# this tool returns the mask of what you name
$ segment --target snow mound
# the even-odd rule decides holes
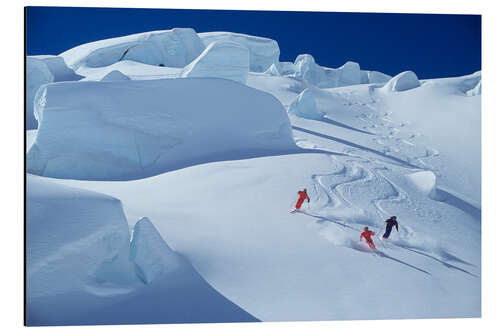
[[[420,82],[418,78],[414,72],[410,71],[406,71],[397,75],[391,79],[385,84],[384,89],[386,90],[395,92],[404,91],[420,87]]]
[[[108,73],[99,80],[101,81],[125,81],[130,80],[130,78],[118,70],[114,70]]]
[[[421,171],[419,172],[412,173],[406,176],[415,187],[422,193],[432,198],[436,196],[436,175],[431,171]]]
[[[163,275],[177,270],[181,264],[179,257],[165,242],[154,226],[148,218],[144,217],[136,223],[133,233],[133,237],[130,249],[130,260],[134,263],[137,274],[144,282],[149,284],[157,278]]]
[[[297,97],[288,108],[288,113],[293,114],[302,118],[311,119],[315,120],[322,119],[323,113],[318,110],[316,104],[314,96],[311,90],[308,88],[303,91]]]
[[[81,67],[101,67],[108,66],[122,60],[130,60],[151,65],[174,67],[184,67],[201,54],[205,47],[200,39],[194,30],[190,28],[175,28],[171,30],[149,32],[102,40],[81,45],[66,51],[60,54],[69,66],[75,70]]]
[[[277,154],[296,151],[289,120],[281,103],[272,95],[229,80],[200,78],[185,78],[187,79],[138,80],[106,82],[83,81],[56,83],[44,87],[37,95],[37,118],[40,124],[35,142],[27,154],[27,169],[29,173],[51,177],[100,180],[136,179],[205,162]]]
[[[183,77],[209,77],[222,78],[236,81],[244,84],[246,83],[249,70],[249,53],[246,47],[230,41],[216,41],[207,46],[202,54],[185,67],[180,76]]]
[[[243,34],[227,32],[208,32],[204,33],[199,33],[198,35],[206,46],[210,45],[213,41],[232,41],[244,46],[249,50],[250,71],[257,72],[264,72],[273,64],[279,64],[279,58],[280,52],[278,44],[276,41],[268,38],[252,36]]]
[[[265,74],[267,74],[271,76],[281,76],[280,73],[275,64],[272,64],[265,72]]]
[[[72,69],[67,66],[62,56],[46,55],[40,55],[38,56],[28,56],[28,58],[37,59],[42,61],[48,66],[49,70],[54,77],[54,82],[67,81],[75,81],[79,80],[83,78],[83,76],[76,74]]]
[[[26,200],[29,204],[26,212],[27,296],[29,300],[39,297],[81,291],[89,284],[95,281],[101,266],[112,261],[123,251],[128,251],[129,237],[129,229],[122,208],[121,202],[113,197],[93,192],[51,183],[47,180],[36,176],[28,175]]]
[[[42,85],[50,83],[54,81],[54,77],[46,63],[42,60],[32,57],[27,57],[26,62],[26,129],[28,130],[37,128],[37,121],[34,115],[34,99],[36,94],[38,90]]]

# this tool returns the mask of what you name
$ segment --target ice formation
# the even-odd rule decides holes
[[[415,88],[420,87],[420,82],[418,78],[414,72],[410,71],[406,71],[397,75],[387,82],[384,87],[385,90],[396,92],[409,90]]]
[[[229,79],[244,84],[246,83],[249,70],[249,50],[244,46],[234,42],[221,40],[209,44],[202,54],[185,67],[180,76],[183,77],[208,77]]]
[[[112,197],[98,193],[55,184],[40,177],[28,175],[27,192],[26,230],[27,258],[27,281],[28,285],[27,294],[29,298],[34,298],[64,293],[82,292],[94,273],[98,270],[101,265],[114,259],[124,248],[127,252],[129,241],[129,230],[120,201]]]
[[[34,115],[34,99],[37,92],[40,87],[45,84],[53,82],[54,77],[49,68],[45,62],[39,59],[32,57],[27,57],[26,62],[26,130],[36,129],[38,125],[37,121]]]
[[[175,28],[171,30],[149,32],[114,38],[98,41],[81,45],[66,51],[60,54],[65,60],[68,65],[75,70],[82,66],[87,67],[102,67],[107,66],[122,60],[131,60],[151,65],[171,67],[184,67],[201,54],[205,47],[200,39],[194,30],[190,28]]]
[[[311,89],[308,88],[303,91],[297,97],[289,107],[287,112],[303,118],[316,120],[322,119],[323,113],[317,109],[315,99]]]
[[[228,32],[207,32],[198,34],[206,47],[215,41],[231,41],[244,46],[249,49],[250,63],[250,71],[257,72],[264,72],[273,64],[279,64],[279,58],[280,52],[278,44],[276,41],[268,38],[259,37],[236,33]]]
[[[63,57],[59,56],[49,55],[40,55],[38,56],[28,56],[28,59],[37,59],[42,61],[48,66],[49,70],[54,77],[54,82],[67,81],[74,81],[79,80],[83,78],[83,76],[76,74],[72,69],[67,66],[65,62]]]
[[[269,94],[228,80],[201,78],[101,82],[85,81],[54,83],[39,91],[37,102],[36,118],[41,124],[34,143],[27,155],[27,170],[31,173],[51,177],[85,179],[128,179],[167,171],[206,161],[232,159],[239,157],[284,152],[296,149],[292,136],[289,120],[283,107],[277,99]]]
[[[315,60],[312,55],[308,54],[302,54],[297,57],[294,63],[296,70],[293,76],[307,82],[311,84],[318,85],[326,80],[324,69],[320,66],[316,64]]]
[[[272,64],[265,72],[265,74],[267,74],[271,76],[280,76],[280,73],[275,64]]]
[[[182,263],[178,255],[170,249],[149,219],[145,216],[134,225],[133,237],[130,249],[130,260],[134,263],[137,274],[145,283],[150,283],[159,277],[170,272],[177,270]]]

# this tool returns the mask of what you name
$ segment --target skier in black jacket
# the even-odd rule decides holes
[[[398,226],[398,222],[396,220],[396,216],[392,216],[391,218],[385,221],[386,225],[386,228],[383,238],[388,238],[391,232],[393,227],[395,226],[397,231],[399,232]]]

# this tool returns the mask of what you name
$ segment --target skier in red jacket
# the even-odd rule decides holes
[[[363,231],[360,235],[360,241],[364,238],[371,249],[376,250],[375,244],[374,244],[372,239],[370,237],[376,234],[367,227],[364,227]]]
[[[298,193],[299,197],[295,206],[296,209],[300,209],[303,202],[307,199],[308,202],[310,202],[310,198],[308,196],[307,191],[305,188],[301,191],[296,192]]]

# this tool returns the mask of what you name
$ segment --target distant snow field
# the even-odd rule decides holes
[[[230,322],[477,317],[481,316],[481,71],[460,77],[422,80],[411,69],[393,77],[350,61],[338,68],[323,67],[309,54],[298,55],[294,62],[280,61],[279,44],[272,39],[228,32],[197,32],[187,27],[148,32],[79,45],[58,55],[28,56],[26,72],[26,239],[27,323],[31,326],[101,324]],[[383,240],[386,218],[396,215],[400,227]],[[305,187],[311,200],[291,215],[299,191]],[[365,225],[374,231],[375,252],[359,236]]]

